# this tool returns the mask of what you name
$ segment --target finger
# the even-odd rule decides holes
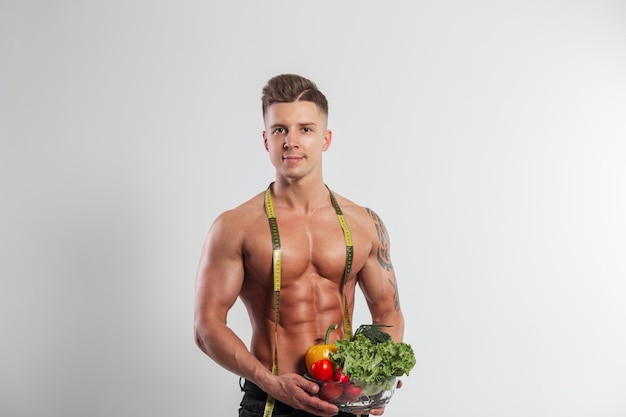
[[[383,415],[385,411],[385,407],[381,407],[381,408],[372,409],[365,412],[364,413],[378,416]]]
[[[318,384],[314,382],[308,380],[304,378],[300,378],[302,379],[298,379],[297,384],[299,386],[305,391],[310,394],[316,394],[318,393],[320,388]]]
[[[311,394],[316,394],[318,393],[320,388],[318,384],[314,383],[311,382],[304,385],[303,388],[306,391]]]
[[[313,405],[305,407],[306,411],[314,415],[319,416],[326,416],[331,417],[337,415],[339,411],[338,407],[326,402],[322,402],[318,405]]]

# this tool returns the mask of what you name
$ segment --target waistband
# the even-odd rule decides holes
[[[240,383],[239,383],[241,390],[249,400],[260,401],[265,402],[267,398],[267,393],[260,389],[257,385],[250,381],[240,378]],[[275,408],[284,413],[289,413],[294,411],[292,407],[288,406],[282,402],[276,401]],[[337,415],[337,417],[355,417],[353,414],[341,411]],[[295,410],[299,415],[313,416],[310,414],[299,410]],[[370,414],[361,414],[360,417],[366,417]],[[245,400],[245,397],[242,401],[242,404]]]
[[[267,397],[267,393],[260,389],[257,385],[252,382],[248,380],[243,380],[243,386],[241,383],[242,381],[240,380],[240,384],[241,390],[246,394],[252,398],[261,399],[265,400]]]

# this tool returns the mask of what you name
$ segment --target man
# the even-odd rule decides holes
[[[390,259],[388,235],[383,223],[374,212],[330,191],[324,183],[322,173],[322,155],[331,145],[332,133],[327,127],[328,102],[313,82],[296,75],[280,75],[271,79],[263,90],[262,106],[265,129],[262,136],[269,157],[276,170],[276,178],[265,193],[261,193],[234,209],[221,214],[210,228],[202,252],[196,284],[195,335],[198,346],[218,364],[245,379],[244,394],[239,415],[245,417],[266,415],[311,416],[333,416],[338,414],[338,407],[317,397],[318,385],[302,376],[307,372],[304,356],[310,346],[322,343],[326,329],[335,322],[340,326],[332,333],[331,342],[349,335],[350,322],[354,306],[356,284],[360,286],[375,324],[392,325],[387,330],[395,341],[402,341],[404,327],[395,274]],[[227,314],[239,296],[251,319],[252,333],[249,351],[244,343],[227,325]],[[369,411],[375,415],[383,414],[384,408]]]

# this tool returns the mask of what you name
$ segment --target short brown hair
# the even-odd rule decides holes
[[[328,116],[328,103],[326,98],[323,93],[319,91],[315,83],[301,76],[293,74],[283,74],[271,78],[263,89],[262,102],[262,106],[263,116],[270,106],[275,103],[289,103],[299,101],[307,101],[315,103],[324,115]]]

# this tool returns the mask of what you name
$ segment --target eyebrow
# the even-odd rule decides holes
[[[298,126],[301,127],[317,126],[317,123],[313,122],[304,122],[302,123],[298,123]],[[272,125],[271,124],[270,129],[274,129],[280,127],[286,127],[286,125],[281,123],[276,123]]]

